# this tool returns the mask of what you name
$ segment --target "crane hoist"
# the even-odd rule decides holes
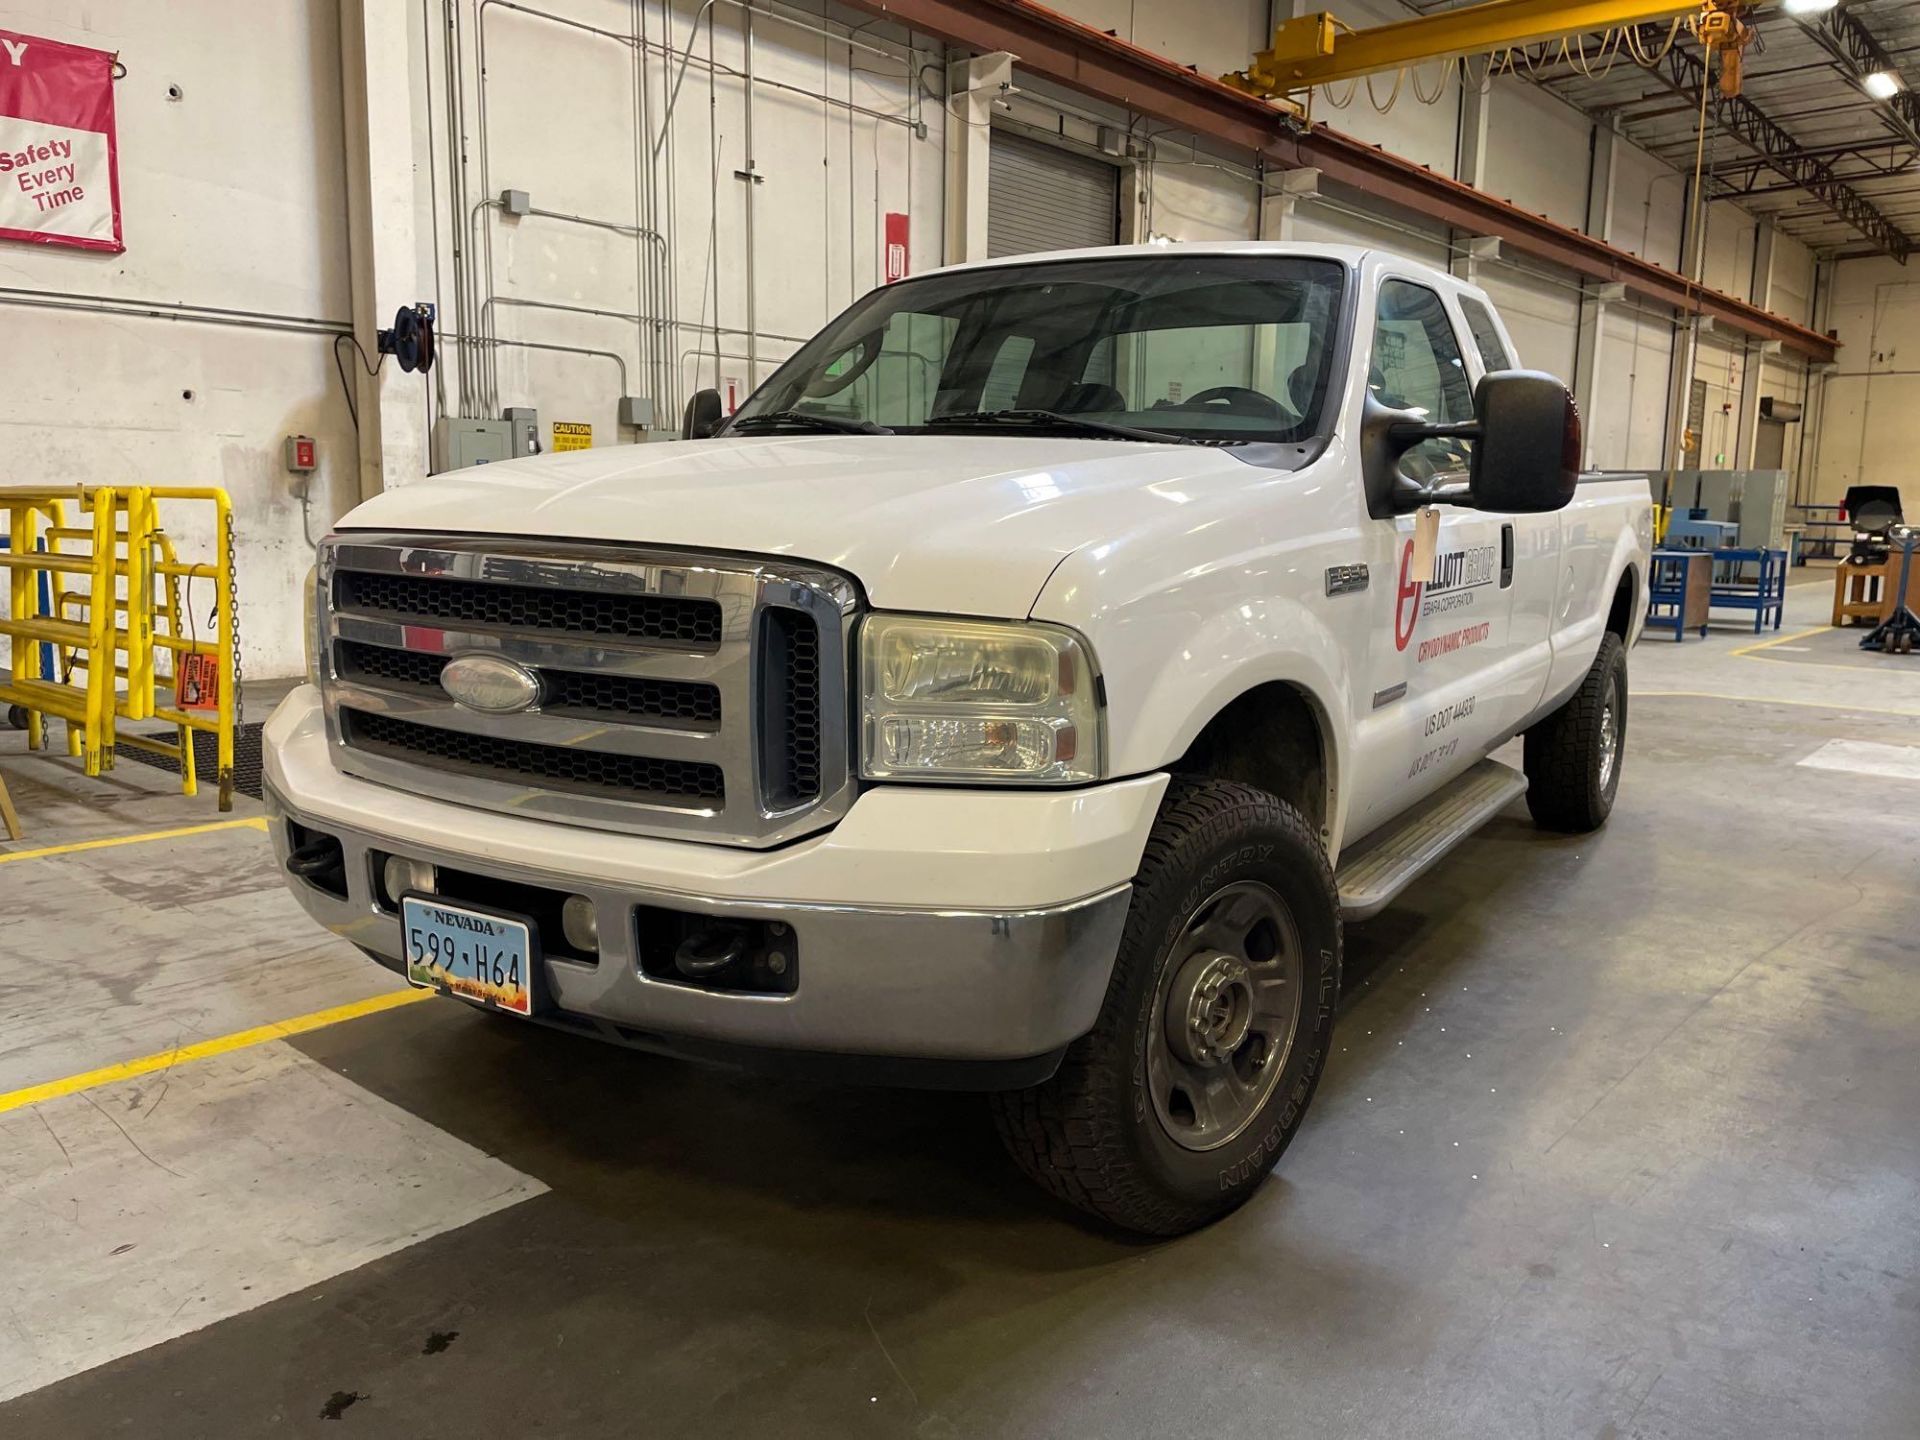
[[[1256,53],[1247,69],[1221,77],[1228,84],[1266,99],[1318,86],[1435,61],[1508,50],[1562,37],[1608,31],[1657,20],[1685,18],[1694,37],[1720,60],[1720,91],[1728,96],[1739,93],[1742,53],[1754,36],[1743,0],[1695,0],[1682,4],[1643,0],[1487,0],[1478,4],[1380,26],[1354,29],[1327,12],[1290,18],[1276,28],[1269,47]]]

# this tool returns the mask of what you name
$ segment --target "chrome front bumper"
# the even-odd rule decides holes
[[[618,1041],[659,1049],[717,1047],[922,1061],[1015,1062],[1050,1056],[1092,1028],[1104,997],[1130,901],[1130,884],[1055,907],[1009,910],[897,908],[712,898],[677,892],[613,886],[501,862],[445,844],[430,846],[392,840],[293,810],[270,784],[265,794],[274,845],[283,869],[292,845],[288,820],[337,839],[343,848],[348,895],[344,900],[290,874],[289,885],[313,919],[395,968],[401,968],[401,921],[377,899],[372,851],[395,854],[472,874],[587,896],[596,908],[601,950],[597,966],[552,956],[545,961],[555,1021]],[[636,905],[789,924],[797,940],[798,984],[793,994],[775,995],[717,991],[644,975],[637,952]]]

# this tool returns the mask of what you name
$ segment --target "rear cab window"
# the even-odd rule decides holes
[[[1471,336],[1486,373],[1513,368],[1514,363],[1500,334],[1498,326],[1488,306],[1472,296],[1460,295],[1459,302]]]

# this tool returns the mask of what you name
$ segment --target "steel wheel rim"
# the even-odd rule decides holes
[[[1599,742],[1600,747],[1599,782],[1602,791],[1610,789],[1618,759],[1619,747],[1618,719],[1615,700],[1610,694],[1603,707],[1601,718]]]
[[[1302,1011],[1304,968],[1299,932],[1285,903],[1269,885],[1242,880],[1217,890],[1188,915],[1164,962],[1151,1013],[1146,1052],[1147,1083],[1156,1118],[1167,1136],[1184,1150],[1209,1151],[1233,1142],[1251,1126],[1276,1089],[1290,1057]]]

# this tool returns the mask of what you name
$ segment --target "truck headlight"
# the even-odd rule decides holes
[[[1100,779],[1103,762],[1102,720],[1091,653],[1084,641],[1069,629],[1037,622],[984,622],[936,617],[874,614],[863,623],[860,641],[864,775],[871,779],[953,779],[1069,783]]]
[[[318,566],[309,568],[303,584],[303,623],[302,628],[306,678],[309,683],[317,687],[321,684],[321,643],[317,632],[319,607],[318,602]]]

